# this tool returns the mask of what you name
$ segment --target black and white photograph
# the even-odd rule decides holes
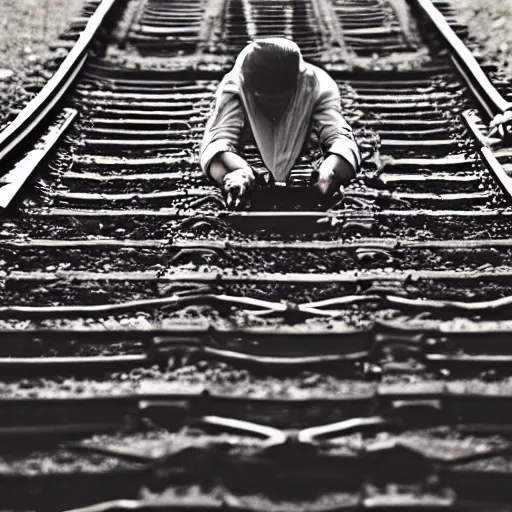
[[[400,511],[512,512],[512,30],[512,0],[0,0],[0,510],[7,512],[378,512]]]

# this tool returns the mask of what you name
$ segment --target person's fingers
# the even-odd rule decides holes
[[[310,177],[309,182],[310,186],[314,186],[318,183],[319,177],[319,173],[318,169],[314,169],[311,174]]]
[[[236,199],[234,207],[235,209],[239,208],[243,201],[247,190],[247,186],[245,184],[241,184],[239,188],[238,194]]]
[[[241,196],[237,198],[235,205],[235,209],[240,210],[246,208],[249,203],[247,196]]]
[[[330,174],[324,165],[321,165],[318,170],[318,176],[317,180],[316,185],[321,194],[325,195],[328,191],[330,184]]]
[[[245,170],[233,171],[226,176],[224,180],[224,189],[226,196],[226,201],[227,207],[234,209],[238,209],[244,206],[247,201],[248,194],[253,185],[253,181],[246,174]]]
[[[233,189],[229,189],[231,190],[227,190],[226,203],[228,208],[232,208],[231,207],[235,198],[235,194]]]
[[[331,185],[331,181],[328,176],[320,176],[316,184],[321,194],[325,195],[326,194],[327,194],[330,189]]]

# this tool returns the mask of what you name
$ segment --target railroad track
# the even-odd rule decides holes
[[[510,222],[510,148],[486,134],[492,118],[509,110],[507,81],[491,85],[458,36],[473,45],[446,0],[331,0],[292,0],[279,4],[265,0],[129,1],[88,2],[81,16],[55,47],[73,47],[47,86],[0,136],[0,157],[8,171],[0,191],[0,283],[3,301],[0,310],[0,383],[1,498],[11,508],[64,510],[115,499],[90,511],[137,507],[275,509],[280,503],[293,508],[479,507],[491,503],[506,509],[510,504],[510,348],[512,285]],[[196,152],[218,82],[248,39],[271,34],[294,38],[307,58],[327,68],[339,84],[346,119],[353,125],[364,158],[361,173],[348,188],[344,203],[325,203],[308,185],[315,154],[307,154],[294,169],[288,186],[255,190],[250,211],[228,212],[221,194],[198,170]],[[248,150],[251,165],[261,166],[255,147]]]

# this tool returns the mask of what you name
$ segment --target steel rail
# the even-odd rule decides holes
[[[18,377],[25,376],[59,375],[66,374],[79,375],[86,371],[88,375],[100,374],[108,372],[121,371],[128,371],[136,368],[147,367],[157,363],[153,358],[145,354],[139,355],[101,356],[39,357],[0,357],[0,367],[3,376],[14,376]]]
[[[58,119],[41,139],[41,147],[37,146],[31,150],[20,160],[15,165],[9,172],[0,178],[0,208],[5,209],[29,177],[34,169],[38,166],[54,147],[77,115],[77,111],[74,109],[65,108],[60,117],[63,119]]]
[[[459,385],[419,382],[419,386],[404,390],[403,383],[387,384],[369,382],[357,392],[332,393],[323,397],[314,396],[305,398],[287,396],[267,397],[235,396],[231,393],[213,393],[202,385],[180,384],[167,382],[146,386],[142,383],[136,391],[98,396],[79,396],[32,397],[0,397],[0,410],[5,421],[23,415],[24,421],[30,424],[16,422],[23,428],[18,432],[7,423],[7,428],[0,429],[0,439],[5,435],[24,437],[30,432],[36,433],[35,417],[40,419],[41,411],[51,412],[52,424],[56,426],[87,425],[99,427],[116,426],[121,430],[127,425],[128,416],[149,419],[164,427],[178,429],[185,419],[213,415],[220,415],[234,417],[251,422],[261,421],[262,413],[270,424],[287,426],[291,423],[311,427],[311,411],[317,411],[316,425],[323,424],[322,416],[332,421],[380,416],[396,419],[406,423],[406,428],[426,428],[434,423],[460,427],[465,433],[509,433],[512,423],[512,388],[500,390],[500,395],[495,395],[491,383],[487,393],[479,383],[478,392],[472,392],[470,388],[461,389]],[[50,431],[43,424],[40,435],[51,435]],[[350,428],[364,426],[364,420],[357,425],[344,425]]]
[[[354,251],[358,249],[394,250],[413,249],[446,249],[466,251],[477,249],[502,248],[503,249],[512,248],[512,238],[496,239],[479,239],[471,240],[457,239],[415,240],[388,238],[361,238],[356,241],[335,240],[329,241],[283,241],[249,240],[245,241],[199,240],[179,239],[170,244],[168,239],[119,239],[111,238],[83,239],[38,239],[34,238],[26,240],[22,239],[0,240],[0,249],[32,249],[90,248],[95,249],[140,248],[171,251],[179,251],[183,249],[198,250],[209,249],[216,251],[224,252],[234,249],[238,251],[267,250],[306,251],[316,250],[321,251]]]
[[[216,348],[226,341],[257,339],[260,353],[268,346],[279,348],[281,343],[284,347],[283,351],[290,349],[288,343],[295,343],[294,348],[298,350],[304,343],[309,349],[314,341],[318,351],[323,351],[328,344],[339,350],[340,339],[345,344],[351,343],[366,349],[374,340],[374,336],[378,336],[377,342],[397,340],[419,344],[418,334],[428,335],[430,339],[439,338],[454,340],[459,347],[466,343],[473,344],[472,340],[482,335],[482,325],[486,326],[485,333],[493,335],[493,340],[485,340],[485,348],[492,348],[495,342],[500,343],[499,337],[508,338],[512,332],[511,320],[479,322],[475,327],[466,326],[460,327],[447,325],[441,320],[425,320],[427,325],[407,327],[392,321],[376,320],[363,328],[339,327],[310,328],[306,326],[281,328],[269,327],[223,327],[207,324],[180,326],[172,328],[118,327],[120,328],[60,328],[56,331],[50,327],[42,328],[25,328],[0,330],[0,349],[6,350],[5,342],[27,343],[37,338],[38,344],[51,342],[52,348],[67,347],[69,340],[86,344],[106,346],[117,345],[121,342],[128,343],[139,343],[146,351],[151,344],[164,347],[176,345],[179,350],[188,347],[200,347],[207,343],[215,343]],[[426,308],[421,308],[421,299],[411,300],[420,310],[429,309],[428,300]],[[378,301],[378,296],[368,296],[369,300]],[[480,311],[476,308],[469,308],[469,312]],[[404,299],[397,297],[398,301],[398,307]],[[512,305],[512,298],[508,298],[508,305]],[[381,337],[392,336],[392,340]],[[341,347],[347,350],[351,347]]]
[[[154,299],[143,299],[131,301],[93,305],[34,306],[8,305],[0,307],[0,319],[27,319],[31,320],[55,318],[68,319],[86,316],[92,318],[140,311],[150,309],[178,310],[190,305],[218,307],[237,305],[255,316],[286,315],[302,314],[309,316],[337,317],[340,311],[355,304],[377,303],[385,307],[391,307],[403,310],[456,311],[463,313],[493,314],[499,311],[507,312],[512,309],[512,296],[501,297],[497,299],[474,301],[461,301],[437,299],[411,298],[376,291],[372,294],[348,295],[316,302],[298,304],[264,301],[247,297],[240,297],[210,293],[209,287],[200,287],[165,297]],[[133,330],[124,328],[95,330],[96,329],[62,328],[58,331],[64,336],[85,337],[109,333],[127,337]],[[51,333],[58,334],[50,328],[36,328],[31,329],[26,327],[21,330],[13,329],[0,330],[0,337],[13,337],[40,336]],[[165,334],[160,328],[155,330],[145,328],[140,333],[134,332],[133,336]],[[381,280],[388,281],[393,280],[392,276],[382,276]],[[474,279],[473,274],[462,278]],[[215,330],[211,325],[208,329],[213,333]],[[194,334],[197,330],[191,329],[189,334]],[[493,277],[486,274],[482,277]],[[259,333],[264,334],[260,328]]]
[[[180,200],[206,198],[210,201],[214,201],[220,208],[224,208],[224,202],[219,192],[208,189],[197,189],[183,190],[161,191],[142,193],[133,192],[127,193],[100,193],[70,192],[62,191],[49,193],[49,196],[61,202],[65,201],[69,203],[78,204],[84,203],[94,205],[101,205],[119,202],[129,202],[135,200],[152,202],[157,205],[159,201],[166,202],[170,200]],[[363,199],[367,201],[383,199],[393,202],[411,201],[428,201],[438,203],[446,203],[453,204],[469,202],[482,202],[492,197],[492,191],[462,193],[396,192],[391,193],[385,192],[368,192],[346,193],[345,200],[352,200]]]
[[[255,366],[262,365],[278,368],[291,368],[350,364],[358,360],[369,360],[378,363],[383,354],[389,357],[406,352],[414,359],[426,364],[454,366],[512,364],[512,356],[504,354],[509,352],[510,327],[484,331],[477,329],[452,329],[439,326],[404,328],[389,322],[376,322],[365,329],[344,328],[331,330],[327,328],[308,331],[276,330],[271,328],[219,329],[214,327],[180,328],[168,330],[128,330],[129,336],[123,337],[124,331],[57,331],[58,337],[51,337],[52,343],[57,340],[65,348],[70,338],[76,340],[85,338],[89,343],[109,345],[131,339],[137,339],[146,345],[141,355],[115,356],[30,357],[0,357],[0,367],[4,371],[26,372],[89,369],[105,371],[110,368],[131,368],[156,364],[165,368],[171,363],[173,367],[188,365],[193,361],[218,360],[238,365]],[[52,335],[52,330],[24,332],[19,330],[7,338],[11,341],[18,339],[31,342],[31,336],[37,336],[39,340]],[[471,352],[471,356],[454,354],[455,349]],[[493,335],[492,339],[486,339],[490,331]],[[250,344],[257,340],[256,348]]]
[[[0,162],[7,156],[23,141],[35,132],[48,117],[52,110],[67,91],[84,65],[89,53],[90,47],[113,7],[120,0],[103,0],[89,20],[78,40],[62,64],[36,97],[29,102],[21,112],[0,134]]]
[[[192,347],[189,352],[181,351],[185,356],[184,362],[176,367],[181,367],[194,361],[216,361],[228,363],[238,368],[243,367],[253,368],[258,366],[270,370],[284,369],[286,368],[295,370],[304,369],[324,368],[333,366],[339,369],[347,366],[352,367],[358,362],[369,361],[376,362],[369,350],[355,351],[347,353],[335,353],[319,355],[298,356],[274,355],[257,355],[241,351],[223,350],[206,346],[198,349]],[[512,355],[506,362],[512,364]],[[3,368],[2,361],[0,357],[0,368]],[[441,353],[435,356],[442,357]]]
[[[351,493],[351,499],[346,498],[336,509],[332,505],[324,507],[315,506],[314,510],[321,512],[362,512],[374,510],[403,509],[414,511],[420,511],[429,510],[433,512],[464,510],[478,510],[483,507],[490,512],[498,512],[505,506],[486,504],[473,500],[469,501],[455,498],[455,492],[447,492],[445,497],[427,493],[422,494],[417,490],[415,494],[394,492],[389,494],[385,493],[367,496],[364,490]],[[131,511],[150,512],[223,512],[264,512],[269,510],[268,505],[257,509],[254,505],[246,506],[242,505],[240,499],[226,491],[220,500],[218,492],[207,499],[203,496],[194,500],[183,503],[183,499],[173,495],[161,501],[119,499],[73,509],[69,509],[63,512],[127,512]]]
[[[489,141],[480,131],[473,112],[469,111],[464,111],[462,114],[470,132],[476,140],[481,157],[489,171],[493,176],[505,195],[509,202],[512,201],[512,179],[507,174],[489,147]]]
[[[45,306],[0,306],[0,318],[4,319],[15,318],[21,319],[74,318],[82,316],[97,317],[133,312],[148,309],[154,310],[160,308],[164,308],[168,311],[183,308],[189,305],[232,306],[245,306],[246,310],[250,309],[252,314],[256,315],[261,312],[267,315],[271,313],[301,312],[318,316],[327,316],[329,312],[322,312],[321,308],[328,306],[349,306],[356,303],[369,302],[381,299],[379,295],[365,295],[347,296],[318,303],[309,303],[292,305],[250,298],[215,294],[209,293],[209,289],[202,288],[157,299],[146,299],[97,305]],[[0,330],[0,336],[15,336],[17,331],[12,329]],[[93,331],[73,329],[69,330],[61,329],[61,331],[69,334],[73,332],[78,336],[81,332],[88,333]],[[32,334],[36,332],[42,334],[51,330],[36,329]],[[31,334],[30,329],[23,329],[20,334]],[[123,329],[118,332],[129,332]],[[146,329],[146,333],[153,332]],[[408,308],[414,305],[407,304]],[[508,301],[503,305],[508,305]]]
[[[332,284],[394,281],[401,283],[422,279],[427,280],[452,281],[461,280],[470,282],[477,280],[494,280],[512,282],[512,269],[508,269],[492,271],[482,270],[404,270],[379,272],[378,269],[374,271],[361,271],[357,270],[326,273],[278,273],[249,271],[245,272],[241,271],[175,271],[162,274],[157,271],[124,271],[104,272],[82,271],[58,271],[54,272],[38,271],[24,271],[1,272],[0,277],[6,282],[18,282],[29,281],[40,282],[63,281],[94,281],[98,282],[111,281],[174,283],[184,282],[189,283],[205,283],[218,285],[225,284],[252,283],[295,284],[299,283],[312,284]]]
[[[0,307],[0,319],[3,315],[23,318],[24,316],[32,317],[41,316],[45,318],[60,316],[65,317],[82,316],[86,315],[89,316],[118,314],[148,308],[179,306],[192,302],[199,297],[205,302],[209,297],[206,293],[208,290],[203,287],[189,288],[170,296],[156,299],[137,300],[118,303],[99,305],[67,306],[50,306],[46,307],[30,306],[10,306]]]
[[[492,84],[470,51],[450,26],[443,15],[434,5],[431,0],[408,0],[420,9],[432,23],[440,36],[449,48],[453,59],[462,76],[475,95],[477,100],[490,118],[491,121],[495,115],[504,113],[512,108],[512,104],[504,98],[501,95]]]
[[[482,333],[456,333],[433,331],[429,333],[428,340],[426,336],[397,334],[393,331],[389,334],[381,334],[372,326],[365,331],[340,333],[339,337],[322,332],[318,337],[311,333],[311,338],[316,339],[318,354],[313,353],[309,344],[307,332],[303,334],[292,347],[288,344],[286,335],[267,340],[266,345],[260,344],[257,349],[240,344],[234,349],[224,345],[221,337],[213,343],[204,338],[160,337],[154,340],[155,350],[149,349],[148,354],[152,353],[171,358],[175,362],[177,356],[183,365],[195,360],[221,360],[235,365],[254,366],[263,365],[267,367],[306,367],[351,364],[357,361],[365,360],[379,364],[383,356],[394,359],[407,352],[409,358],[426,365],[440,365],[457,369],[463,366],[490,365],[494,368],[498,365],[504,365],[508,367],[512,364],[512,355],[494,354],[495,347],[493,342],[483,343],[483,339],[475,341],[475,336],[482,337]],[[472,355],[462,355],[453,352],[454,347],[461,349],[470,346]],[[502,340],[497,339],[498,351],[504,352]],[[258,338],[257,331],[252,333]],[[299,345],[299,340],[303,341],[303,345]]]
[[[0,442],[4,442],[7,440],[22,439],[29,444],[38,443],[39,437],[48,438],[61,438],[70,436],[81,437],[91,435],[97,435],[100,433],[115,433],[118,429],[118,424],[103,422],[101,423],[73,423],[45,425],[15,426],[11,427],[7,426],[0,426]]]
[[[359,221],[364,222],[387,217],[488,217],[507,218],[512,217],[512,212],[502,208],[497,208],[485,210],[465,210],[443,209],[435,210],[415,209],[397,210],[341,210],[336,212],[280,211],[269,212],[261,211],[227,211],[223,212],[215,211],[188,211],[174,208],[146,209],[99,209],[95,210],[74,208],[35,208],[28,212],[35,217],[87,217],[91,218],[132,217],[148,217],[163,218],[171,220],[182,220],[192,224],[201,220],[206,220],[213,226],[230,224],[238,228],[242,226],[250,227],[263,225],[272,222],[272,226],[277,232],[283,226],[288,227],[293,224],[301,226],[305,225],[304,232],[313,227],[318,228],[318,223],[328,227],[342,225],[343,221]],[[191,218],[194,214],[198,215],[196,219]]]
[[[187,366],[196,361],[223,361],[237,366],[252,367],[262,366],[274,370],[326,367],[340,368],[347,366],[356,370],[355,363],[364,361],[379,365],[384,361],[384,373],[407,354],[409,360],[431,367],[441,367],[456,370],[489,367],[509,370],[512,364],[512,356],[494,352],[507,350],[509,344],[505,340],[511,331],[503,331],[490,342],[484,340],[487,335],[481,332],[454,332],[430,329],[427,336],[423,331],[419,334],[384,325],[392,333],[382,334],[372,328],[356,333],[349,332],[333,333],[326,330],[302,334],[298,339],[295,333],[274,334],[267,332],[260,333],[256,330],[224,332],[235,339],[252,337],[260,342],[258,349],[246,348],[239,342],[236,351],[221,344],[227,340],[216,335],[215,341],[211,341],[215,334],[208,331],[153,337],[153,345],[148,346],[143,354],[128,356],[18,357],[0,357],[0,368],[3,374],[36,375],[87,371],[88,373],[125,370],[156,365],[163,369]],[[320,355],[311,354],[310,345],[314,340]],[[473,353],[469,355],[461,355],[453,350],[468,349]]]
[[[441,12],[436,8],[431,0],[408,0],[422,12],[435,28],[438,34],[449,49],[451,58],[458,72],[471,91],[492,126],[496,126],[500,123],[499,119],[503,118],[503,129],[501,135],[505,136],[506,125],[510,120],[510,113],[512,109],[512,103],[505,99],[496,89],[470,51],[451,27]],[[502,190],[508,201],[512,202],[512,180],[507,175],[494,154],[482,140],[482,136],[468,114],[464,113],[463,115],[471,133],[478,143],[480,155],[486,166]],[[507,112],[509,117],[504,116]]]

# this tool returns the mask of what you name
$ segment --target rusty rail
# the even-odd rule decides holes
[[[431,0],[409,0],[413,5],[417,6],[432,23],[440,36],[449,48],[454,63],[481,106],[485,111],[491,120],[497,115],[504,113],[512,108],[512,103],[508,102],[496,89],[484,72],[470,51],[450,26],[443,15],[434,5]]]
[[[69,88],[84,65],[93,42],[118,0],[103,0],[90,19],[77,42],[54,75],[43,88],[35,98],[31,100],[21,112],[0,134],[0,161],[10,154],[17,146],[21,142],[33,134],[48,117],[53,109]]]

